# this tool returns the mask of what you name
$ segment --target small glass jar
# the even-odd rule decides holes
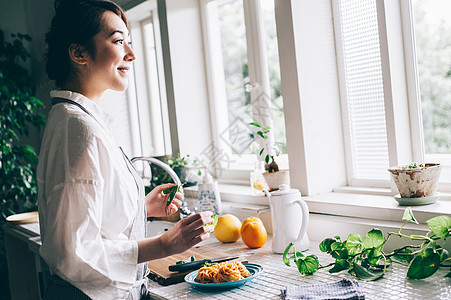
[[[259,196],[264,196],[263,189],[268,189],[268,186],[263,176],[264,171],[265,173],[264,162],[262,161],[257,161],[254,166],[254,170],[250,173],[250,183],[253,194]]]

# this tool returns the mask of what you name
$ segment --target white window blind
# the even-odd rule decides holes
[[[368,181],[388,180],[388,170],[389,162],[385,113],[383,86],[377,17],[376,0],[337,0],[334,6],[337,53],[340,76],[340,85],[343,108],[344,124],[347,150],[348,180],[350,185],[368,184]]]

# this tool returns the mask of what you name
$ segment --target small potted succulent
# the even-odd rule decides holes
[[[392,167],[388,169],[391,174],[394,181],[400,194],[394,197],[400,204],[413,205],[429,204],[435,202],[437,197],[437,189],[440,173],[442,166],[437,163],[412,163],[407,165]],[[402,202],[399,200],[405,200]]]
[[[260,144],[254,149],[258,151],[258,156],[263,158],[265,165],[265,173],[263,173],[264,178],[270,190],[278,190],[280,184],[290,184],[289,170],[280,170],[279,166],[275,160],[281,153],[280,149],[275,145],[283,145],[283,143],[277,143],[273,144],[268,140],[269,138],[268,134],[270,133],[271,128],[268,126],[262,126],[256,122],[252,122],[248,124],[255,127],[255,133],[253,136],[254,139],[259,139]]]

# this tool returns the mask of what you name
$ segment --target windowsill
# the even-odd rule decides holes
[[[347,188],[340,188],[333,192],[311,196],[304,196],[302,197],[307,203],[311,213],[334,216],[376,220],[401,222],[406,206],[400,206],[392,196],[389,190],[379,189]],[[267,210],[269,207],[268,199],[264,196],[254,196],[249,186],[225,184],[220,184],[219,186],[222,202],[228,207],[232,207],[236,209],[253,210],[257,213]],[[424,224],[426,220],[439,215],[446,215],[451,216],[451,194],[441,194],[442,199],[433,204],[418,206],[412,206],[412,210],[418,222]],[[185,189],[186,196],[194,198],[197,198],[197,187]]]

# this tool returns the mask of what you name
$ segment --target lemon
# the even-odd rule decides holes
[[[235,216],[230,214],[225,214],[227,215],[219,216],[217,224],[213,232],[215,236],[219,241],[227,243],[228,242],[234,242],[241,237],[240,231],[241,227],[241,223],[239,219]]]

